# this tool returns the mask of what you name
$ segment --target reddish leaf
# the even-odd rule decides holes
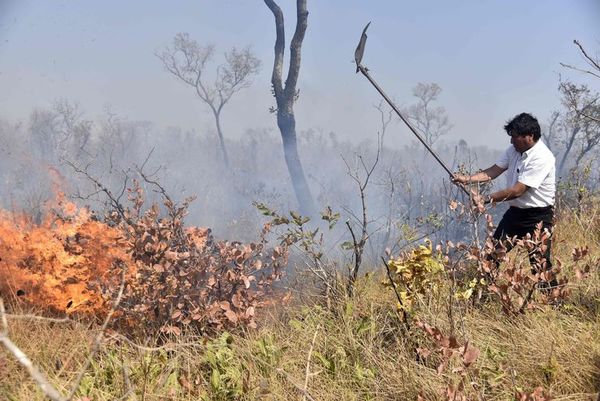
[[[225,312],[225,316],[227,317],[229,321],[233,323],[237,323],[238,321],[238,317],[236,313],[230,309]]]
[[[175,326],[163,326],[161,329],[161,331],[167,334],[173,334],[177,336],[181,335],[181,330],[179,327]]]
[[[255,314],[255,308],[252,306],[251,306],[246,310],[245,315],[246,318],[253,317]]]
[[[480,351],[469,343],[468,342],[465,346],[465,350],[463,354],[463,362],[466,367],[470,366],[471,364],[475,362],[480,354]]]
[[[428,349],[424,348],[417,348],[417,353],[424,359],[428,358],[431,355],[432,351]]]

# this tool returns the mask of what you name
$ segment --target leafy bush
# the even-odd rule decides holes
[[[112,221],[127,233],[129,250],[135,265],[136,275],[127,285],[121,307],[121,322],[129,326],[141,324],[145,331],[159,330],[165,333],[179,335],[184,327],[192,327],[205,332],[240,326],[256,327],[255,316],[257,308],[261,307],[274,281],[278,280],[287,261],[287,249],[284,245],[268,250],[266,237],[270,226],[265,226],[258,241],[246,244],[238,242],[216,241],[207,228],[187,227],[182,223],[192,198],[187,199],[180,205],[175,204],[165,193],[164,205],[165,214],[161,216],[159,207],[155,204],[143,212],[144,201],[142,188],[137,184],[129,191],[132,207],[112,214]]]

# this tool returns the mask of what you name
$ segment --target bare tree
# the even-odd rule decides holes
[[[558,169],[559,174],[563,173],[569,157],[574,156],[574,164],[578,165],[600,142],[600,93],[592,92],[586,84],[577,85],[569,81],[560,80],[559,89],[563,110],[559,116],[553,114],[552,121],[557,123],[548,133],[546,140],[555,138],[555,142],[562,146],[562,153]],[[579,42],[575,39],[574,42],[588,67],[580,67],[562,63],[563,67],[584,73],[600,79],[600,60],[598,56],[592,57]]]
[[[560,135],[563,148],[562,154],[558,169],[559,173],[564,172],[566,162],[571,155],[575,154],[575,164],[578,164],[600,141],[600,94],[591,92],[587,85],[577,85],[568,81],[562,81],[559,85],[559,91],[561,95],[561,102],[564,108],[559,125],[560,132],[556,135]]]
[[[442,90],[440,86],[435,83],[418,83],[413,89],[413,96],[417,98],[417,102],[409,107],[407,111],[407,116],[429,145],[433,145],[440,137],[448,133],[452,127],[443,107],[434,105],[438,98]]]
[[[591,75],[597,78],[600,78],[600,56],[596,55],[595,57],[590,56],[583,46],[576,40],[573,40],[574,44],[578,47],[580,52],[588,66],[589,69],[576,67],[574,66],[561,63],[561,65],[567,68],[573,69],[580,72]],[[597,115],[592,115],[592,113],[584,112],[583,115],[586,118],[596,122],[596,123],[600,123],[600,117]]]
[[[297,14],[296,28],[290,44],[290,62],[285,87],[282,82],[282,76],[285,42],[284,19],[282,9],[272,0],[263,0],[274,16],[276,29],[275,55],[271,83],[277,106],[271,110],[277,113],[277,123],[281,133],[283,143],[284,155],[295,193],[302,213],[306,215],[314,215],[316,210],[298,153],[295,116],[293,106],[298,97],[299,93],[296,89],[301,62],[301,47],[307,27],[308,12],[306,0],[297,0],[296,4]]]
[[[189,33],[179,33],[173,38],[172,47],[167,47],[161,52],[156,54],[163,64],[167,71],[186,84],[192,87],[200,99],[208,105],[213,114],[224,163],[229,168],[229,159],[225,144],[221,121],[221,114],[225,105],[229,102],[233,95],[241,90],[250,86],[252,75],[257,74],[260,68],[260,61],[255,56],[249,47],[239,50],[234,48],[225,54],[225,63],[217,67],[214,80],[211,84],[206,76],[207,66],[210,62],[214,54],[214,46],[210,44],[206,46],[202,46],[196,41],[190,38]]]
[[[366,189],[377,165],[380,159],[380,154],[382,147],[381,138],[381,134],[378,133],[377,151],[374,160],[369,167],[366,163],[363,156],[359,154],[355,154],[355,162],[353,167],[342,157],[343,160],[346,165],[348,174],[356,184],[358,188],[361,202],[361,217],[358,216],[349,210],[346,210],[353,218],[358,225],[360,232],[360,236],[358,236],[349,220],[345,221],[353,240],[347,246],[353,251],[354,266],[349,267],[349,273],[347,289],[349,295],[352,296],[355,284],[358,277],[358,273],[362,263],[365,246],[370,237],[368,230],[369,221],[367,211]],[[383,129],[384,131],[390,121],[386,121],[382,110],[382,122]]]
[[[31,116],[29,131],[35,149],[41,157],[47,160],[57,162],[66,157],[79,157],[89,156],[88,147],[92,137],[93,123],[85,119],[83,113],[78,105],[64,100],[59,100],[54,103],[52,110],[35,110]]]

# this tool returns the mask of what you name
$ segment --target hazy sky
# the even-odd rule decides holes
[[[545,120],[558,105],[557,86],[559,74],[585,83],[585,76],[563,69],[559,63],[584,64],[572,40],[579,39],[593,55],[600,53],[600,0],[518,0],[426,1],[308,0],[309,15],[299,85],[301,95],[296,107],[298,129],[314,128],[359,141],[376,133],[378,114],[371,106],[380,98],[364,77],[354,74],[353,53],[364,24],[372,20],[364,62],[380,85],[403,106],[412,103],[411,88],[418,82],[436,82],[444,89],[439,103],[445,107],[454,126],[449,140],[464,138],[474,144],[503,147],[509,143],[500,128],[509,117],[526,110]],[[241,136],[247,128],[275,127],[275,119],[267,110],[274,103],[269,89],[275,33],[273,17],[262,0],[133,1],[0,0],[0,118],[26,121],[31,109],[49,107],[59,97],[78,102],[90,118],[95,118],[108,106],[115,112],[132,120],[150,120],[162,126],[175,126],[202,131],[212,128],[212,117],[191,90],[166,73],[154,53],[169,43],[177,32],[186,32],[201,43],[215,43],[219,63],[223,52],[232,47],[250,45],[264,64],[252,87],[235,98],[223,114],[225,136]],[[295,26],[294,0],[279,0],[286,17],[288,42]],[[387,136],[400,144],[412,135],[398,123]],[[587,80],[600,90],[600,83]]]

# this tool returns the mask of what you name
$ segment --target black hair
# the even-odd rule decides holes
[[[505,131],[510,135],[527,135],[532,134],[535,141],[538,141],[541,136],[541,131],[540,126],[537,119],[530,114],[526,113],[521,113],[508,122],[504,127]]]

